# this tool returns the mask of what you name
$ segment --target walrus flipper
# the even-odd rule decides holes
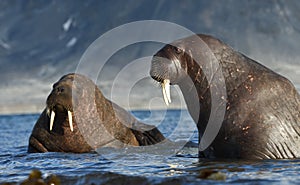
[[[138,123],[139,129],[135,128],[136,129],[131,129],[134,134],[136,138],[139,143],[140,146],[153,145],[161,142],[165,140],[165,138],[162,134],[156,127],[148,125],[142,123]],[[140,127],[143,126],[143,128]]]
[[[119,120],[121,120],[121,123],[132,131],[132,132],[139,144],[139,146],[143,146],[156,144],[165,140],[165,138],[159,130],[154,126],[142,123],[142,122],[137,121],[135,117],[133,116],[127,111],[118,105],[112,102],[110,102],[112,103],[114,112],[118,119]]]

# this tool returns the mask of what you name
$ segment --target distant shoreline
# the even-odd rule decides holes
[[[45,106],[43,105],[38,105],[30,104],[32,105],[26,104],[17,104],[19,105],[15,105],[1,106],[0,109],[0,116],[11,115],[15,115],[32,114],[38,114],[42,112]]]
[[[12,105],[14,106],[4,107],[0,107],[0,116],[23,115],[36,114],[41,114],[45,107],[46,106],[36,105]],[[184,107],[176,106],[176,105],[168,108],[161,106],[152,107],[151,109],[145,107],[139,106],[141,107],[130,107],[130,109],[125,107],[126,110],[131,111],[141,111],[156,110],[154,111],[163,110],[186,110],[186,108]]]
[[[35,114],[40,114],[44,110],[45,106],[42,102],[41,104],[22,104],[4,105],[6,106],[1,105],[0,108],[0,116],[12,115],[16,115]],[[122,107],[129,111],[147,110],[167,110],[165,109],[172,110],[186,110],[186,108],[176,104],[170,105],[170,107],[167,107],[163,104],[161,105],[152,106],[151,109],[148,108],[142,105],[138,106],[124,107]],[[299,93],[300,93],[300,85],[295,85],[296,88]]]

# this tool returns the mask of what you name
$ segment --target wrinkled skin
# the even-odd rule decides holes
[[[152,126],[139,122],[125,110],[105,98],[97,87],[90,79],[78,74],[69,74],[62,77],[58,82],[53,85],[53,89],[47,99],[47,106],[36,122],[29,140],[28,152],[67,152],[78,153],[91,152],[101,147],[109,147],[120,148],[128,146],[135,146],[150,145],[158,143],[165,139],[158,129]],[[52,110],[56,113],[52,130],[50,132],[50,113]],[[73,131],[70,129],[67,111],[72,112],[73,127]]]
[[[212,158],[231,158],[254,159],[275,159],[300,158],[300,96],[290,81],[253,60],[234,50],[217,39],[207,35],[203,35],[199,34],[175,41],[165,46],[154,55],[150,72],[151,77],[160,83],[166,79],[170,80],[171,85],[178,85],[183,93],[189,112],[197,125],[199,134],[199,141],[200,141],[208,122],[211,111],[212,104],[210,86],[210,82],[204,74],[204,68],[201,64],[207,64],[209,67],[212,60],[206,56],[208,56],[204,45],[213,53],[216,58],[225,81],[227,97],[225,101],[225,114],[221,128],[216,137],[209,148],[199,153],[199,157]],[[196,47],[194,41],[200,38],[204,44]],[[196,88],[196,93],[191,92],[192,87]],[[200,109],[198,108],[196,102],[200,105]]]

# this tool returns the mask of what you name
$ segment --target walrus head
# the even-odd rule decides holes
[[[171,103],[170,92],[170,85],[180,84],[181,83],[185,83],[186,79],[191,77],[189,74],[193,74],[190,70],[194,70],[196,66],[192,56],[192,51],[188,48],[184,46],[186,45],[179,40],[166,45],[155,54],[152,59],[150,74],[153,79],[160,83],[162,87],[163,97],[167,106]],[[194,66],[194,68],[192,67],[190,66]]]
[[[36,123],[31,135],[29,143],[29,152],[41,152],[54,151],[73,152],[77,153],[88,152],[92,150],[92,146],[87,143],[78,126],[84,127],[90,124],[89,119],[93,115],[97,114],[97,110],[93,112],[91,107],[96,98],[99,102],[101,110],[106,108],[106,104],[101,102],[105,100],[102,94],[95,84],[88,78],[79,74],[72,73],[62,76],[53,86],[53,88],[46,101],[46,107]],[[95,105],[93,109],[97,109]]]
[[[54,84],[51,92],[47,98],[46,105],[47,114],[50,120],[50,131],[52,130],[55,122],[55,118],[59,113],[62,118],[63,115],[67,119],[71,131],[73,132],[74,128],[73,122],[74,112],[78,115],[82,112],[86,111],[87,112],[91,111],[91,107],[86,105],[95,105],[93,102],[98,101],[102,105],[99,111],[101,112],[102,109],[105,109],[105,102],[106,100],[94,82],[88,78],[83,75],[72,73],[62,76],[59,81]],[[87,116],[86,112],[85,114],[86,118]],[[92,108],[97,108],[96,106]]]
[[[47,106],[47,115],[49,116],[50,120],[50,131],[52,131],[53,126],[56,112],[64,113],[67,115],[69,124],[70,130],[73,131],[72,110],[73,112],[72,99],[72,83],[68,82],[70,81],[70,76],[66,77],[67,76],[63,76],[58,82],[53,85],[53,89],[49,96],[48,97],[46,102]]]

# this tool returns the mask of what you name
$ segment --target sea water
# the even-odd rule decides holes
[[[229,183],[242,184],[300,184],[300,160],[274,160],[252,161],[230,160],[225,161],[205,160],[199,160],[197,157],[197,147],[191,146],[180,148],[172,153],[166,154],[160,151],[166,150],[166,148],[161,148],[155,153],[126,153],[127,155],[117,150],[113,149],[104,155],[100,153],[87,153],[83,154],[61,153],[50,152],[48,153],[27,153],[28,138],[39,115],[18,115],[0,116],[0,184],[4,182],[20,182],[27,178],[29,173],[34,169],[40,170],[43,174],[44,179],[52,174],[57,175],[61,180],[63,184],[173,184],[225,184]],[[197,144],[197,133],[192,120],[186,110],[158,110],[156,111],[132,111],[133,115],[146,123],[157,125],[164,135],[174,142],[185,142],[189,140]],[[215,171],[222,175],[222,179],[207,179],[203,175],[206,171]]]

